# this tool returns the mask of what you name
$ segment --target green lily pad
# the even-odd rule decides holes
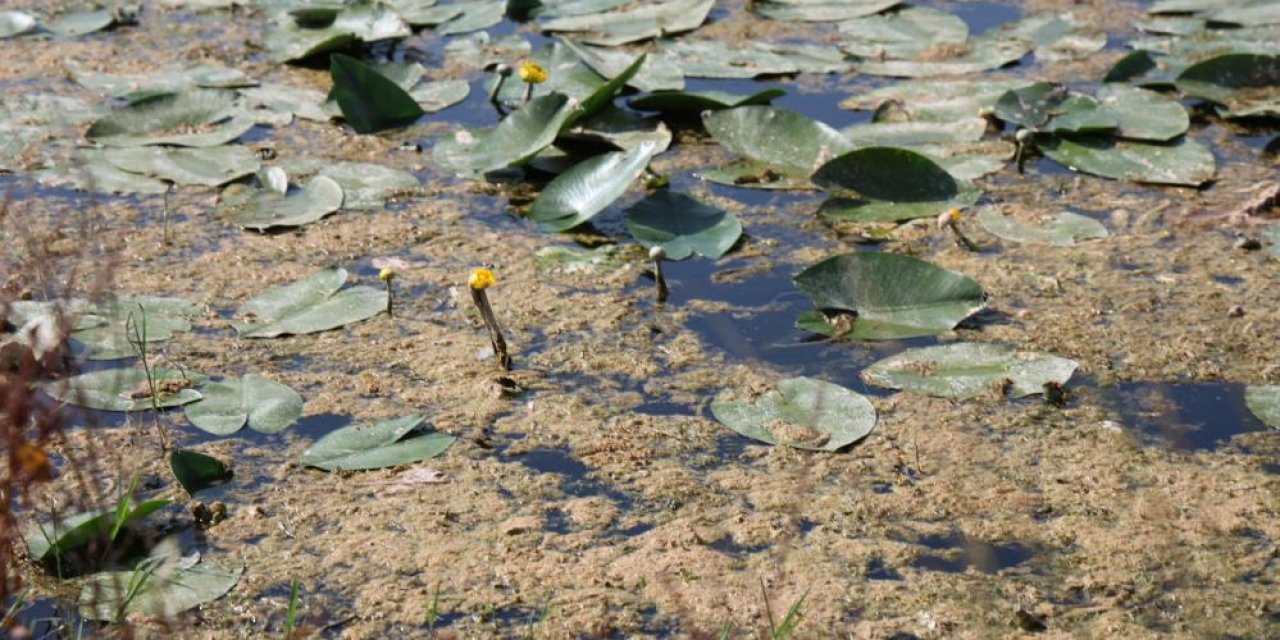
[[[626,224],[634,239],[646,248],[663,247],[668,260],[682,260],[695,253],[711,259],[718,259],[733,247],[742,234],[742,226],[735,216],[718,208],[704,204],[686,194],[659,189],[634,205],[628,210]]]
[[[978,142],[984,136],[988,125],[985,119],[977,117],[971,117],[948,122],[913,121],[899,122],[874,122],[855,125],[841,130],[843,136],[858,147],[891,147],[910,148],[925,145]]]
[[[806,178],[788,175],[768,164],[745,158],[732,161],[722,166],[699,170],[695,175],[700,179],[729,186],[767,190],[793,190],[797,191],[814,190],[814,185]]]
[[[714,0],[667,0],[650,3],[629,5],[629,8],[616,11],[559,17],[539,22],[540,29],[549,32],[573,32],[577,40],[589,44],[605,46],[614,46],[692,30],[701,26],[714,4]]]
[[[1038,138],[1037,143],[1044,155],[1074,170],[1113,179],[1147,183],[1198,186],[1214,178],[1216,168],[1213,154],[1200,143],[1190,138],[1182,138],[1170,143],[1155,143],[1121,140],[1098,136],[1082,136],[1076,137],[1052,136],[1042,140]]]
[[[1280,221],[1271,223],[1261,231],[1261,239],[1267,252],[1276,259],[1280,259]]]
[[[826,163],[812,175],[813,183],[839,199],[824,206],[823,214],[862,221],[896,221],[935,216],[952,207],[967,204],[977,199],[978,191],[960,183],[948,172],[928,157],[911,150],[891,147],[868,147],[849,152]]]
[[[312,178],[302,191],[290,194],[282,194],[272,189],[260,189],[225,193],[219,208],[233,224],[248,229],[263,231],[275,228],[300,226],[317,221],[341,208],[344,201],[344,191],[335,180],[318,174]]]
[[[1047,383],[1066,384],[1078,366],[1075,361],[1044,353],[1019,351],[1014,346],[986,343],[956,343],[910,349],[872,364],[862,372],[862,378],[871,385],[913,391],[933,396],[960,399],[970,398],[995,390],[1001,390],[1016,398],[1041,393]]]
[[[457,438],[443,433],[430,433],[404,438],[423,423],[423,417],[414,415],[380,422],[370,425],[359,425],[341,428],[325,435],[302,454],[302,463],[330,471],[375,469],[406,464],[434,457],[444,452]]]
[[[534,202],[527,217],[537,222],[541,230],[564,231],[580,225],[602,211],[623,194],[647,166],[655,150],[653,143],[643,143],[631,151],[606,153],[582,162],[560,174],[547,185]]]
[[[1055,109],[1055,114],[1046,126],[1042,127],[1041,131],[1059,134],[1068,133],[1091,134],[1108,133],[1113,134],[1119,125],[1119,119],[1115,113],[1104,107],[1095,99],[1087,95],[1071,93]]]
[[[1014,242],[1048,244],[1058,246],[1069,246],[1083,240],[1107,237],[1109,234],[1105,226],[1092,218],[1070,212],[1060,212],[1044,225],[1032,225],[1003,215],[991,208],[982,208],[975,217],[986,231],[1000,238]]]
[[[685,82],[679,59],[673,54],[663,51],[649,53],[647,58],[626,83],[641,91],[662,91],[683,89]],[[634,63],[635,56],[630,53],[585,45],[568,39],[560,39],[562,44],[577,55],[585,64],[602,77],[611,78],[619,76]]]
[[[50,22],[47,27],[50,31],[65,37],[75,37],[108,29],[116,23],[114,12],[110,9],[100,9],[100,10],[70,13],[62,15]]]
[[[366,286],[358,286],[338,291],[347,280],[347,271],[337,267],[327,267],[295,282],[270,289],[250,299],[237,310],[233,326],[242,338],[268,338],[286,335],[299,335],[329,330],[372,317],[384,311],[387,306],[387,294],[384,290]]]
[[[504,17],[507,5],[506,0],[480,0],[469,2],[462,2],[450,5],[451,10],[461,8],[461,12],[436,28],[436,32],[441,35],[455,35],[484,30],[500,23]]]
[[[980,81],[953,80],[949,81],[923,80],[900,82],[849,97],[840,103],[841,108],[859,110],[878,109],[887,104],[895,105],[906,121],[951,122],[957,119],[975,118],[983,107],[992,107],[1005,92],[1032,84],[1028,80],[1013,79],[1009,80],[989,79]]]
[[[785,90],[778,88],[771,88],[746,96],[716,91],[669,91],[650,93],[630,99],[627,103],[634,109],[674,114],[699,114],[705,111],[716,111],[745,106],[767,105],[774,99],[786,94]]]
[[[902,0],[852,0],[823,2],[819,1],[806,1],[796,2],[763,0],[750,5],[751,10],[767,18],[786,21],[823,22],[849,20],[878,13],[900,4]]]
[[[677,57],[685,76],[700,78],[730,78],[747,79],[765,75],[793,74],[799,72],[799,66],[791,60],[753,44],[744,45],[713,40],[687,41],[662,41],[663,50]]]
[[[67,160],[35,172],[36,179],[43,185],[66,187],[89,191],[108,193],[118,193],[165,194],[171,187],[163,181],[140,174],[124,171],[109,162],[103,150],[99,149],[77,149],[72,152]]]
[[[617,76],[612,78],[581,100],[577,108],[561,126],[562,131],[572,126],[581,120],[592,117],[611,105],[614,99],[644,64],[647,58],[647,54],[641,54],[626,68]]]
[[[1152,52],[1140,49],[1127,53],[1115,63],[1104,77],[1103,82],[1108,83],[1120,83],[1133,81],[1144,76],[1158,68]]]
[[[171,339],[175,333],[191,331],[190,320],[202,314],[201,307],[184,299],[152,296],[120,296],[101,300],[85,307],[76,328],[69,336],[74,342],[84,345],[89,351],[87,358],[91,360],[110,360],[138,356],[138,350],[134,342],[140,339],[148,345]]]
[[[804,329],[848,339],[896,339],[940,334],[955,327],[958,323],[986,306],[986,296],[979,284],[967,276],[910,256],[879,252],[861,252],[833,257],[810,266],[794,278],[798,290],[812,301],[819,311],[801,316],[798,324]],[[849,326],[827,323],[821,312],[856,314]]]
[[[246,133],[255,123],[253,117],[235,112],[234,103],[237,94],[233,91],[212,89],[192,89],[173,94],[166,94],[136,102],[96,121],[86,132],[86,137],[95,142],[108,146],[172,145],[194,147],[208,147],[228,143]]]
[[[139,74],[112,74],[85,70],[72,66],[70,72],[72,80],[88,89],[115,97],[131,97],[130,103],[146,97],[175,93],[197,88],[243,88],[257,85],[256,81],[240,70],[218,65],[199,65],[191,67],[166,67]]]
[[[217,458],[195,451],[187,449],[179,449],[171,452],[169,457],[170,467],[180,485],[189,494],[193,495],[201,490],[222,484],[228,481],[233,477],[233,473],[227,465]]]
[[[462,102],[466,99],[470,92],[470,84],[464,80],[442,80],[424,83],[411,89],[409,94],[417,103],[422,110],[427,113],[435,113]]]
[[[204,376],[183,371],[154,367],[150,369],[150,383],[147,371],[140,367],[93,371],[75,376],[64,381],[47,383],[43,388],[52,397],[66,403],[103,411],[130,412],[181,406],[200,400],[203,396],[193,388],[205,380]],[[151,392],[153,383],[157,394],[153,399]]]
[[[0,39],[9,38],[31,32],[36,28],[38,22],[36,17],[30,14],[19,11],[4,11],[0,13]]]
[[[398,13],[366,5],[349,7],[334,12],[335,7],[324,8],[325,13],[334,15],[332,21],[326,26],[314,28],[301,24],[295,16],[284,14],[269,23],[263,31],[262,41],[269,60],[276,62],[284,62],[301,60],[320,53],[340,49],[356,41],[370,42],[407,37],[413,34],[409,25]],[[325,16],[308,16],[319,23]]]
[[[1054,116],[1069,94],[1066,88],[1056,83],[1042,82],[1007,91],[995,103],[995,115],[1006,122],[1030,129],[1037,129],[1045,124]]]
[[[265,110],[275,114],[286,115],[318,122],[326,122],[332,117],[323,105],[326,100],[325,94],[315,90],[298,88],[286,85],[269,84],[239,90],[249,109]]]
[[[1223,116],[1230,118],[1270,116],[1280,116],[1280,55],[1262,55],[1238,53],[1217,56],[1187,67],[1174,81],[1178,89],[1189,96],[1220,104],[1225,108]]]
[[[289,174],[297,178],[308,176],[321,176],[331,179],[341,187],[343,195],[341,207],[346,210],[377,209],[383,207],[388,198],[417,192],[422,184],[411,173],[378,164],[315,158],[285,160],[280,166]]]
[[[718,398],[710,404],[712,413],[717,420],[740,434],[773,445],[783,445],[805,450],[833,452],[857,442],[870,434],[876,423],[876,410],[865,397],[841,386],[813,378],[797,377],[780,380],[776,389],[751,402]]]
[[[1035,55],[1039,60],[1047,62],[1082,59],[1101,51],[1106,45],[1108,36],[1103,32],[1080,25],[1071,14],[1060,14],[1045,13],[1026,17],[1020,20],[1002,25],[993,30],[992,35],[1008,38],[1019,38],[1033,42],[1035,46]]]
[[[112,530],[118,522],[122,525],[142,518],[168,505],[170,501],[163,499],[136,502],[130,502],[122,511],[114,507],[72,515],[55,521],[33,524],[25,530],[24,538],[31,560],[38,562],[46,562],[67,551],[75,549],[95,540],[114,537],[117,532]]]
[[[78,602],[80,615],[88,619],[118,621],[124,616],[134,615],[160,619],[172,619],[182,612],[222,597],[236,585],[243,572],[243,567],[228,568],[215,563],[207,562],[187,566],[175,557],[149,559],[143,562],[154,563],[131,571],[102,572],[90,576],[80,593]]]
[[[703,122],[707,130],[715,140],[737,154],[769,166],[791,177],[806,178],[829,160],[853,149],[853,145],[836,130],[825,124],[791,111],[767,106],[745,106],[703,114]]]
[[[209,382],[200,389],[204,397],[201,401],[187,406],[185,412],[188,419],[193,425],[211,434],[221,436],[232,435],[247,424],[254,431],[265,434],[277,434],[296,421],[301,414],[304,404],[301,396],[285,385],[259,375],[249,374],[239,379],[232,379],[219,383]]]
[[[237,145],[187,148],[157,147],[129,147],[105,149],[106,160],[121,170],[143,174],[178,184],[191,185],[218,186],[255,172],[261,167],[258,155],[246,147]]]
[[[439,140],[433,148],[433,159],[444,168],[462,175],[480,174],[523,163],[551,144],[576,108],[576,104],[564,95],[552,94],[533,99],[494,127],[482,130],[460,130]]]
[[[848,72],[854,67],[854,61],[842,51],[828,45],[791,42],[757,42],[752,45],[754,49],[786,60],[801,73],[818,73],[823,74]]]
[[[333,96],[341,108],[343,116],[357,133],[365,134],[410,125],[425,113],[413,98],[394,82],[367,65],[352,57],[335,53],[331,58],[331,74],[333,81]]]
[[[1185,133],[1189,127],[1189,117],[1183,106],[1176,101],[1156,92],[1122,84],[1106,84],[1099,88],[1096,94],[1100,109],[1114,115],[1117,121],[1116,135],[1123,138],[1161,142],[1170,140]]]
[[[1245,391],[1245,397],[1246,403],[1251,412],[1267,425],[1273,428],[1280,428],[1280,385],[1249,385]]]
[[[839,28],[845,39],[840,42],[840,48],[848,53],[867,59],[915,59],[928,52],[937,52],[946,47],[962,47],[969,37],[969,29],[964,21],[951,13],[928,7],[909,7],[881,15],[873,15],[840,23]]]
[[[611,146],[624,151],[630,151],[648,142],[653,145],[653,156],[668,150],[672,139],[672,132],[660,119],[642,116],[607,104],[605,109],[596,115],[581,121],[573,128],[563,133],[557,140],[565,146],[572,141],[583,141]]]
[[[604,270],[616,270],[626,263],[620,248],[616,245],[604,245],[593,249],[565,246],[552,246],[544,247],[535,252],[535,259],[539,272],[545,273],[585,274],[594,273]]]
[[[859,72],[872,75],[913,78],[967,74],[999,68],[1017,61],[1031,51],[1032,45],[1029,41],[1018,38],[1006,39],[991,37],[970,38],[967,47],[956,47],[956,56],[940,59],[899,60],[865,61],[856,66]]]

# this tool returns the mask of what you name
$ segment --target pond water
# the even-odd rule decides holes
[[[297,623],[315,637],[761,637],[796,602],[802,621],[794,637],[1000,637],[1019,627],[1017,609],[1065,636],[1221,633],[1263,638],[1280,620],[1273,553],[1280,536],[1280,437],[1245,406],[1248,386],[1276,383],[1277,260],[1233,244],[1275,216],[1265,209],[1236,226],[1226,215],[1275,182],[1274,122],[1227,122],[1194,105],[1190,134],[1216,157],[1216,176],[1198,188],[1143,185],[1092,177],[1034,153],[1022,175],[1010,165],[978,180],[980,203],[1030,221],[1067,208],[1101,222],[1111,235],[1065,248],[1003,241],[966,213],[959,224],[981,247],[965,252],[931,220],[866,227],[817,215],[822,192],[759,190],[704,182],[699,174],[734,157],[693,123],[674,124],[675,144],[652,164],[672,186],[737,215],[744,235],[725,257],[665,262],[669,298],[656,303],[654,278],[624,221],[638,186],[580,230],[556,236],[523,216],[548,176],[507,171],[490,181],[458,179],[433,162],[430,147],[459,129],[499,123],[475,60],[457,61],[429,28],[412,37],[347,50],[371,60],[421,61],[430,80],[468,80],[469,97],[402,132],[359,136],[335,121],[258,125],[238,140],[280,155],[378,163],[413,174],[425,188],[369,210],[345,210],[302,228],[261,234],[226,225],[215,209],[217,189],[179,186],[170,197],[105,195],[37,184],[28,171],[0,174],[11,209],[1,224],[20,270],[7,281],[39,299],[86,292],[67,273],[109,272],[120,292],[185,297],[203,306],[191,329],[156,347],[157,360],[226,380],[254,372],[285,383],[306,399],[302,417],[282,433],[213,436],[190,425],[179,408],[158,417],[172,442],[161,443],[154,416],[67,408],[65,435],[48,445],[60,478],[14,508],[25,518],[102,500],[131,475],[145,479],[140,497],[175,497],[144,535],[176,534],[183,551],[246,568],[232,590],[173,623],[182,637],[282,637],[293,582],[301,592]],[[145,8],[139,25],[72,39],[4,39],[25,64],[0,64],[0,93],[36,90],[100,98],[67,80],[68,67],[153,73],[157,50],[173,61],[226,64],[268,81],[329,91],[326,64],[282,65],[260,51],[261,13]],[[971,276],[982,285],[988,308],[935,336],[852,342],[818,336],[796,327],[796,317],[814,306],[792,279],[816,260],[849,251],[906,253]],[[995,393],[957,401],[873,386],[861,374],[872,363],[909,349],[964,341],[1002,342],[1072,358],[1080,365],[1060,405]],[[727,389],[753,397],[794,375],[827,380],[868,397],[879,418],[866,440],[835,454],[768,446],[721,426],[710,406]],[[409,264],[394,281],[396,312],[319,334],[260,340],[237,337],[234,311],[254,294],[333,264],[347,269],[350,282],[379,287],[380,263],[390,257]],[[1071,10],[1082,24],[1107,34],[1105,46],[1081,59],[1046,63],[1030,53],[1012,65],[967,77],[1048,79],[1090,91],[1126,48],[1147,2],[937,2],[915,3],[959,17],[974,37],[1030,15]],[[328,474],[300,463],[300,454],[329,432],[412,413],[459,439],[442,455],[407,468]],[[772,103],[838,129],[871,122],[872,114],[839,107],[848,96],[902,82],[868,74],[804,74],[753,79],[688,79],[687,90],[749,94],[772,87],[788,91]],[[60,625],[88,624],[76,637],[113,637],[116,628],[81,621],[73,604],[82,584],[22,566],[29,589],[10,620],[38,638],[70,636]],[[702,33],[744,47],[752,41],[838,43],[834,25],[764,20],[738,2],[719,1]],[[500,278],[490,297],[516,357],[513,372],[499,372],[463,286],[470,268],[491,263]],[[235,479],[190,498],[171,481],[165,446],[195,449],[231,462]],[[617,262],[582,273],[541,270],[534,253],[547,246],[621,246]],[[487,31],[492,40],[516,34],[536,49],[556,40],[505,18]],[[195,506],[226,508],[226,519],[197,529]],[[431,483],[404,480],[423,468],[439,473]],[[86,361],[77,371],[106,370],[122,363]],[[1012,136],[1007,125],[984,135],[988,142]],[[36,2],[14,10],[48,11]]]

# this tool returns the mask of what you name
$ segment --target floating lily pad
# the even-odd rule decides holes
[[[773,445],[783,445],[805,450],[834,452],[866,437],[875,428],[876,410],[865,397],[841,386],[813,378],[798,377],[779,380],[776,389],[751,402],[719,398],[712,402],[711,410],[716,419],[740,434]]]
[[[422,110],[427,113],[435,113],[462,102],[466,99],[470,92],[470,84],[464,80],[442,80],[424,83],[411,89],[409,94],[417,103]]]
[[[956,47],[956,56],[939,59],[864,61],[857,66],[858,72],[874,75],[911,78],[965,74],[994,69],[1016,62],[1031,51],[1032,46],[1029,41],[1021,39],[1005,39],[981,37],[970,39],[966,47]]]
[[[243,88],[258,84],[242,71],[219,65],[199,65],[192,67],[165,67],[138,74],[117,74],[103,73],[70,67],[71,79],[88,89],[116,97],[130,97],[132,102],[142,98],[179,92],[196,88]]]
[[[36,179],[43,185],[68,187],[82,190],[109,193],[126,193],[163,194],[171,187],[163,181],[140,174],[124,171],[109,162],[102,149],[77,149],[65,160],[53,166],[35,172]]]
[[[238,309],[233,326],[242,338],[268,338],[286,335],[299,335],[329,330],[366,319],[385,311],[387,304],[387,294],[384,290],[366,286],[358,286],[338,291],[347,280],[347,271],[337,267],[327,267],[295,282],[273,288],[252,298]]]
[[[678,57],[685,76],[700,78],[733,78],[746,79],[766,75],[793,74],[799,72],[799,66],[791,60],[753,44],[747,45],[710,40],[692,41],[662,41],[663,50]]]
[[[403,127],[411,124],[425,113],[408,93],[394,82],[368,65],[343,54],[335,54],[330,57],[333,86],[332,95],[341,108],[343,116],[357,133],[365,134],[393,128]]]
[[[848,53],[872,60],[893,59],[914,59],[927,53],[934,55],[948,47],[962,47],[969,37],[969,29],[964,21],[951,13],[928,7],[910,7],[881,15],[874,15],[841,23],[838,28],[845,38],[840,44],[840,48]]]
[[[1106,46],[1108,36],[1103,32],[1080,25],[1071,14],[1059,14],[1045,13],[1026,17],[1020,20],[1002,25],[993,30],[992,35],[1003,37],[1025,39],[1034,43],[1036,56],[1039,60],[1047,62],[1082,59],[1100,51]]]
[[[767,105],[774,99],[786,94],[785,90],[778,88],[764,90],[747,96],[715,91],[672,91],[651,93],[630,99],[628,103],[634,109],[676,114],[699,114],[705,111],[714,111],[746,106]]]
[[[948,172],[928,157],[907,149],[888,147],[868,147],[846,153],[822,165],[811,177],[814,183],[837,198],[824,206],[823,214],[862,222],[881,221],[900,221],[923,217],[936,216],[947,209],[975,201],[978,194],[976,189],[961,184]]]
[[[331,179],[341,187],[343,195],[341,207],[347,210],[378,209],[382,207],[390,197],[418,192],[421,184],[415,176],[404,171],[372,163],[356,162],[314,158],[292,159],[281,163],[281,167],[289,174],[298,177],[316,175]]]
[[[1153,91],[1121,84],[1106,84],[1099,88],[1096,95],[1100,108],[1114,115],[1117,121],[1116,136],[1136,140],[1167,141],[1185,133],[1189,127],[1189,117],[1185,109],[1177,101]]]
[[[264,109],[276,114],[288,115],[303,119],[321,122],[327,122],[332,115],[322,106],[326,100],[325,94],[311,89],[305,89],[284,85],[263,85],[261,86],[241,89],[240,93],[249,109]]]
[[[604,245],[593,249],[585,249],[577,247],[555,246],[544,247],[535,252],[535,258],[539,271],[545,273],[563,273],[568,274],[595,273],[602,270],[613,270],[622,266],[625,262],[618,245]]]
[[[1246,404],[1252,413],[1270,427],[1280,429],[1280,385],[1251,385],[1246,388],[1245,395]]]
[[[910,121],[904,122],[875,122],[856,125],[840,130],[843,136],[858,147],[870,147],[874,146],[907,148],[920,146],[956,143],[972,143],[981,140],[987,129],[988,123],[984,118],[973,117],[949,122]]]
[[[1223,115],[1230,118],[1267,116],[1280,116],[1280,55],[1261,55],[1238,53],[1217,56],[1188,67],[1176,78],[1176,87],[1187,95],[1219,104],[1225,108]]]
[[[462,9],[457,15],[437,27],[436,32],[442,35],[450,35],[463,34],[486,29],[500,23],[505,13],[507,5],[506,0],[478,0],[480,1],[462,2],[450,5],[449,9]]]
[[[801,73],[844,73],[852,69],[854,65],[853,60],[843,52],[828,45],[791,42],[755,42],[753,48],[785,59]]]
[[[763,0],[752,4],[751,9],[755,12],[770,19],[790,21],[821,22],[849,20],[881,12],[901,3],[901,0],[875,0],[813,1],[792,2]]]
[[[78,12],[63,14],[49,23],[47,27],[50,31],[65,37],[75,37],[107,29],[113,26],[116,22],[113,10],[109,9],[101,9],[93,11]]]
[[[714,0],[669,0],[636,5],[624,10],[552,18],[539,23],[542,30],[552,32],[574,32],[577,40],[591,45],[614,46],[692,30],[702,25],[714,4]]]
[[[806,178],[829,160],[853,149],[853,145],[836,130],[825,124],[788,110],[765,106],[746,106],[703,114],[703,123],[715,140],[737,154],[769,166],[791,177]]]
[[[716,260],[733,247],[741,235],[742,226],[735,216],[718,208],[704,204],[686,194],[672,192],[666,189],[659,189],[629,208],[626,223],[634,239],[647,249],[657,246],[664,248],[668,260],[683,260],[694,253]]]
[[[557,140],[565,146],[572,141],[585,141],[608,145],[624,151],[630,151],[645,143],[652,143],[654,155],[664,152],[670,145],[672,138],[671,130],[660,119],[640,116],[632,112],[607,105],[605,109],[594,116],[581,121],[573,128],[563,133]]]
[[[462,175],[480,174],[524,163],[553,142],[564,124],[574,112],[576,104],[564,95],[553,94],[533,99],[493,128],[481,130],[460,130],[439,140],[433,148],[433,159],[444,168]]]
[[[729,186],[767,190],[815,190],[814,186],[807,178],[788,175],[768,164],[749,159],[739,159],[721,166],[699,170],[695,175],[699,178],[715,183]]]
[[[243,571],[243,567],[228,568],[215,563],[203,562],[189,566],[176,557],[150,559],[144,562],[159,564],[130,571],[104,572],[92,575],[81,590],[78,602],[80,615],[89,619],[115,621],[130,615],[162,619],[172,619],[182,612],[222,597],[236,585]]]
[[[1149,143],[1114,139],[1100,136],[1084,136],[1076,137],[1055,136],[1036,141],[1044,155],[1074,170],[1113,179],[1147,183],[1198,186],[1212,179],[1216,170],[1214,157],[1208,149],[1194,139],[1184,138],[1168,143]]]
[[[933,335],[952,329],[961,321],[986,306],[986,296],[979,284],[967,276],[910,256],[880,252],[863,252],[833,257],[810,266],[794,278],[798,290],[812,301],[819,311],[802,315],[798,322],[800,327],[817,333],[851,339],[895,339]],[[838,314],[831,323],[824,316],[824,312]]]
[[[181,406],[200,400],[203,396],[193,388],[204,381],[206,377],[184,371],[152,367],[149,372],[140,367],[102,370],[80,374],[66,380],[47,383],[43,389],[56,399],[66,403],[102,411],[130,412]]]
[[[190,320],[201,315],[202,311],[198,305],[179,298],[148,296],[120,296],[99,301],[85,307],[75,330],[69,336],[74,342],[84,345],[89,351],[87,357],[91,360],[108,360],[139,356],[136,342],[140,340],[148,345],[168,340],[177,332],[185,332],[191,329]]]
[[[0,39],[3,39],[25,34],[34,30],[37,24],[37,20],[35,16],[21,11],[4,11],[0,13]]]
[[[172,94],[167,94],[133,103],[95,122],[86,133],[86,138],[107,146],[173,145],[195,147],[208,147],[228,143],[246,133],[255,123],[254,118],[236,112],[234,106],[236,95],[234,91],[210,89],[194,89]]]
[[[356,41],[372,42],[382,40],[407,37],[412,34],[409,24],[394,11],[376,9],[368,5],[345,8],[333,14],[332,7],[323,10],[334,15],[331,23],[319,28],[312,28],[302,25],[294,16],[284,15],[267,25],[262,36],[263,46],[270,60],[280,62],[300,60],[324,52],[340,49]],[[311,18],[321,23],[320,16],[315,16]]]
[[[1119,117],[1109,109],[1104,107],[1095,99],[1087,95],[1071,93],[1061,102],[1051,120],[1041,130],[1049,133],[1114,134],[1119,125]]]
[[[68,551],[75,549],[95,540],[113,538],[118,531],[112,531],[117,523],[124,524],[138,520],[168,505],[170,501],[163,499],[136,502],[131,502],[121,510],[115,507],[72,515],[52,522],[35,523],[26,529],[24,536],[30,558],[37,562],[47,562]]]
[[[169,457],[170,467],[180,485],[189,494],[193,495],[201,490],[222,484],[230,480],[233,476],[231,469],[219,459],[199,452],[187,449],[173,450]]]
[[[642,91],[659,91],[683,89],[685,81],[678,57],[666,51],[650,52],[647,58],[626,84]],[[634,63],[635,56],[630,53],[585,45],[568,39],[561,39],[560,42],[577,55],[585,64],[602,77],[613,78],[620,75]]]
[[[260,168],[260,160],[256,153],[246,147],[237,145],[185,148],[157,147],[127,147],[107,149],[104,154],[108,162],[122,170],[146,175],[178,184],[193,185],[218,186],[255,172]]]
[[[643,172],[655,150],[653,143],[643,143],[632,151],[607,153],[582,162],[560,174],[547,185],[534,202],[529,212],[529,218],[537,222],[543,230],[564,231],[582,224],[603,210],[624,193],[632,182]]]
[[[562,131],[572,126],[579,121],[594,116],[611,105],[614,99],[644,64],[647,58],[647,54],[641,54],[627,68],[582,99],[577,108],[561,126]]]
[[[247,424],[254,431],[265,434],[278,434],[298,419],[303,409],[303,400],[295,391],[280,383],[258,375],[249,374],[239,379],[233,379],[218,383],[212,382],[205,384],[201,390],[204,399],[186,407],[185,412],[188,419],[193,425],[213,435],[224,436],[234,434]]]
[[[409,416],[403,418],[388,420],[369,425],[359,425],[341,428],[325,435],[302,454],[302,463],[330,471],[375,469],[406,464],[434,457],[444,452],[457,438],[443,433],[427,433],[404,438],[424,423],[422,416]]]
[[[986,231],[1000,238],[1014,242],[1048,244],[1058,246],[1069,246],[1083,240],[1107,237],[1109,233],[1104,225],[1093,218],[1065,211],[1059,213],[1043,225],[1033,225],[1003,215],[991,208],[982,208],[977,215],[977,219]]]
[[[1035,84],[1007,91],[996,101],[994,109],[996,117],[1013,124],[1030,129],[1038,129],[1047,123],[1049,119],[1059,112],[1059,108],[1070,94],[1064,86],[1055,83],[1041,82]]]
[[[983,107],[991,107],[1007,91],[1032,84],[1028,81],[1016,79],[1008,80],[988,79],[980,81],[949,81],[921,80],[896,83],[849,97],[840,103],[841,108],[863,110],[878,109],[887,104],[893,104],[907,121],[951,122],[955,120],[975,117]]]
[[[226,214],[232,223],[244,228],[262,231],[274,228],[300,226],[317,221],[341,208],[344,201],[344,192],[335,180],[318,174],[312,178],[303,190],[289,194],[282,194],[272,189],[259,189],[224,193],[219,209]]]
[[[1041,393],[1046,383],[1066,384],[1078,366],[1075,361],[1044,353],[1019,351],[1010,345],[985,343],[956,343],[910,349],[872,364],[863,371],[862,376],[865,381],[876,386],[913,391],[939,397],[966,399],[999,389],[1014,398]]]

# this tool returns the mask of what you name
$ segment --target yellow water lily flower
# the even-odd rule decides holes
[[[549,74],[547,70],[537,63],[531,60],[525,60],[520,62],[517,72],[522,81],[529,84],[540,84],[547,81]]]
[[[396,277],[396,272],[392,269],[388,267],[385,267],[380,270],[379,275],[379,279],[385,282],[388,282]]]
[[[471,273],[469,277],[468,283],[471,289],[476,290],[483,290],[496,284],[496,278],[492,271],[486,268],[475,268]]]

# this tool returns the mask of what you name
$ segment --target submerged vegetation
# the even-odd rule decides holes
[[[1280,624],[1276,436],[1280,433],[1275,278],[1280,252],[1274,137],[1280,117],[1280,7],[1264,0],[1061,3],[669,0],[417,1],[167,0],[137,11],[20,4],[0,12],[0,41],[31,62],[0,67],[0,175],[4,281],[0,290],[0,423],[7,452],[0,554],[5,627],[55,638],[94,619],[93,634],[129,636],[135,626],[217,637],[343,632],[345,637],[479,636],[626,637],[984,637],[1052,629],[1064,635],[1262,634]],[[1190,409],[1173,391],[1148,401],[1133,384],[1226,384],[1204,447],[1179,439]],[[1152,418],[1177,423],[1162,440],[1141,432]],[[61,612],[43,630],[32,597]]]

